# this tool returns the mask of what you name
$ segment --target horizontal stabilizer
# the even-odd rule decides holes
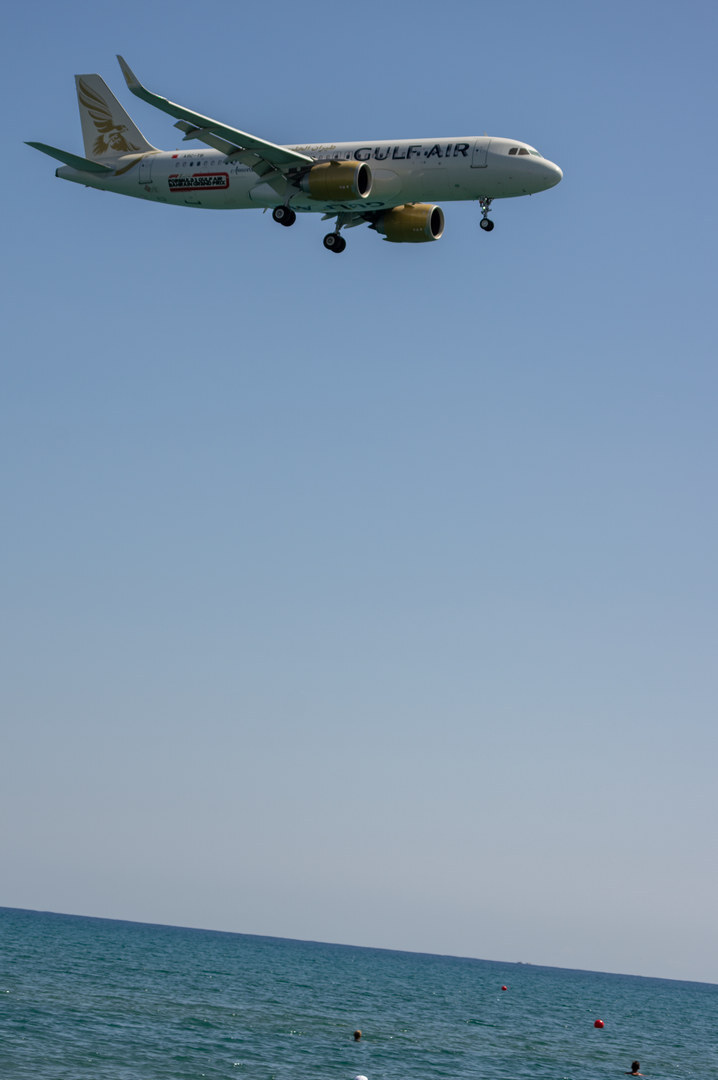
[[[109,167],[99,163],[65,151],[61,150],[40,142],[28,141],[26,144],[50,156],[79,171],[97,174],[103,173],[107,174],[111,174],[115,171]]]

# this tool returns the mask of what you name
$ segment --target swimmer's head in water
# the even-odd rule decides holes
[[[638,1061],[633,1061],[631,1066],[632,1072],[637,1073],[640,1069],[640,1062]]]
[[[362,1035],[362,1031],[358,1029],[353,1032],[353,1037],[355,1041],[359,1041],[361,1039]]]

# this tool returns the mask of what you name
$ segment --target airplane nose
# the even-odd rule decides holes
[[[563,177],[563,173],[560,167],[552,162],[548,161],[546,163],[547,168],[549,185],[554,186],[560,182]]]

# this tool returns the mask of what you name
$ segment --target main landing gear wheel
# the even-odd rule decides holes
[[[292,226],[296,220],[296,212],[288,206],[278,206],[274,208],[272,215],[274,221],[286,227]]]
[[[344,251],[346,247],[346,241],[339,233],[333,232],[326,235],[323,240],[323,244],[326,249],[336,253],[340,253]]]
[[[487,217],[483,217],[480,222],[480,226],[484,231],[489,232],[494,229],[494,222]]]

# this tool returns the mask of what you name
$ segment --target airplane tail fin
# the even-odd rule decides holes
[[[85,152],[88,159],[95,160],[131,153],[145,153],[157,150],[144,137],[101,77],[96,74],[75,75]]]

